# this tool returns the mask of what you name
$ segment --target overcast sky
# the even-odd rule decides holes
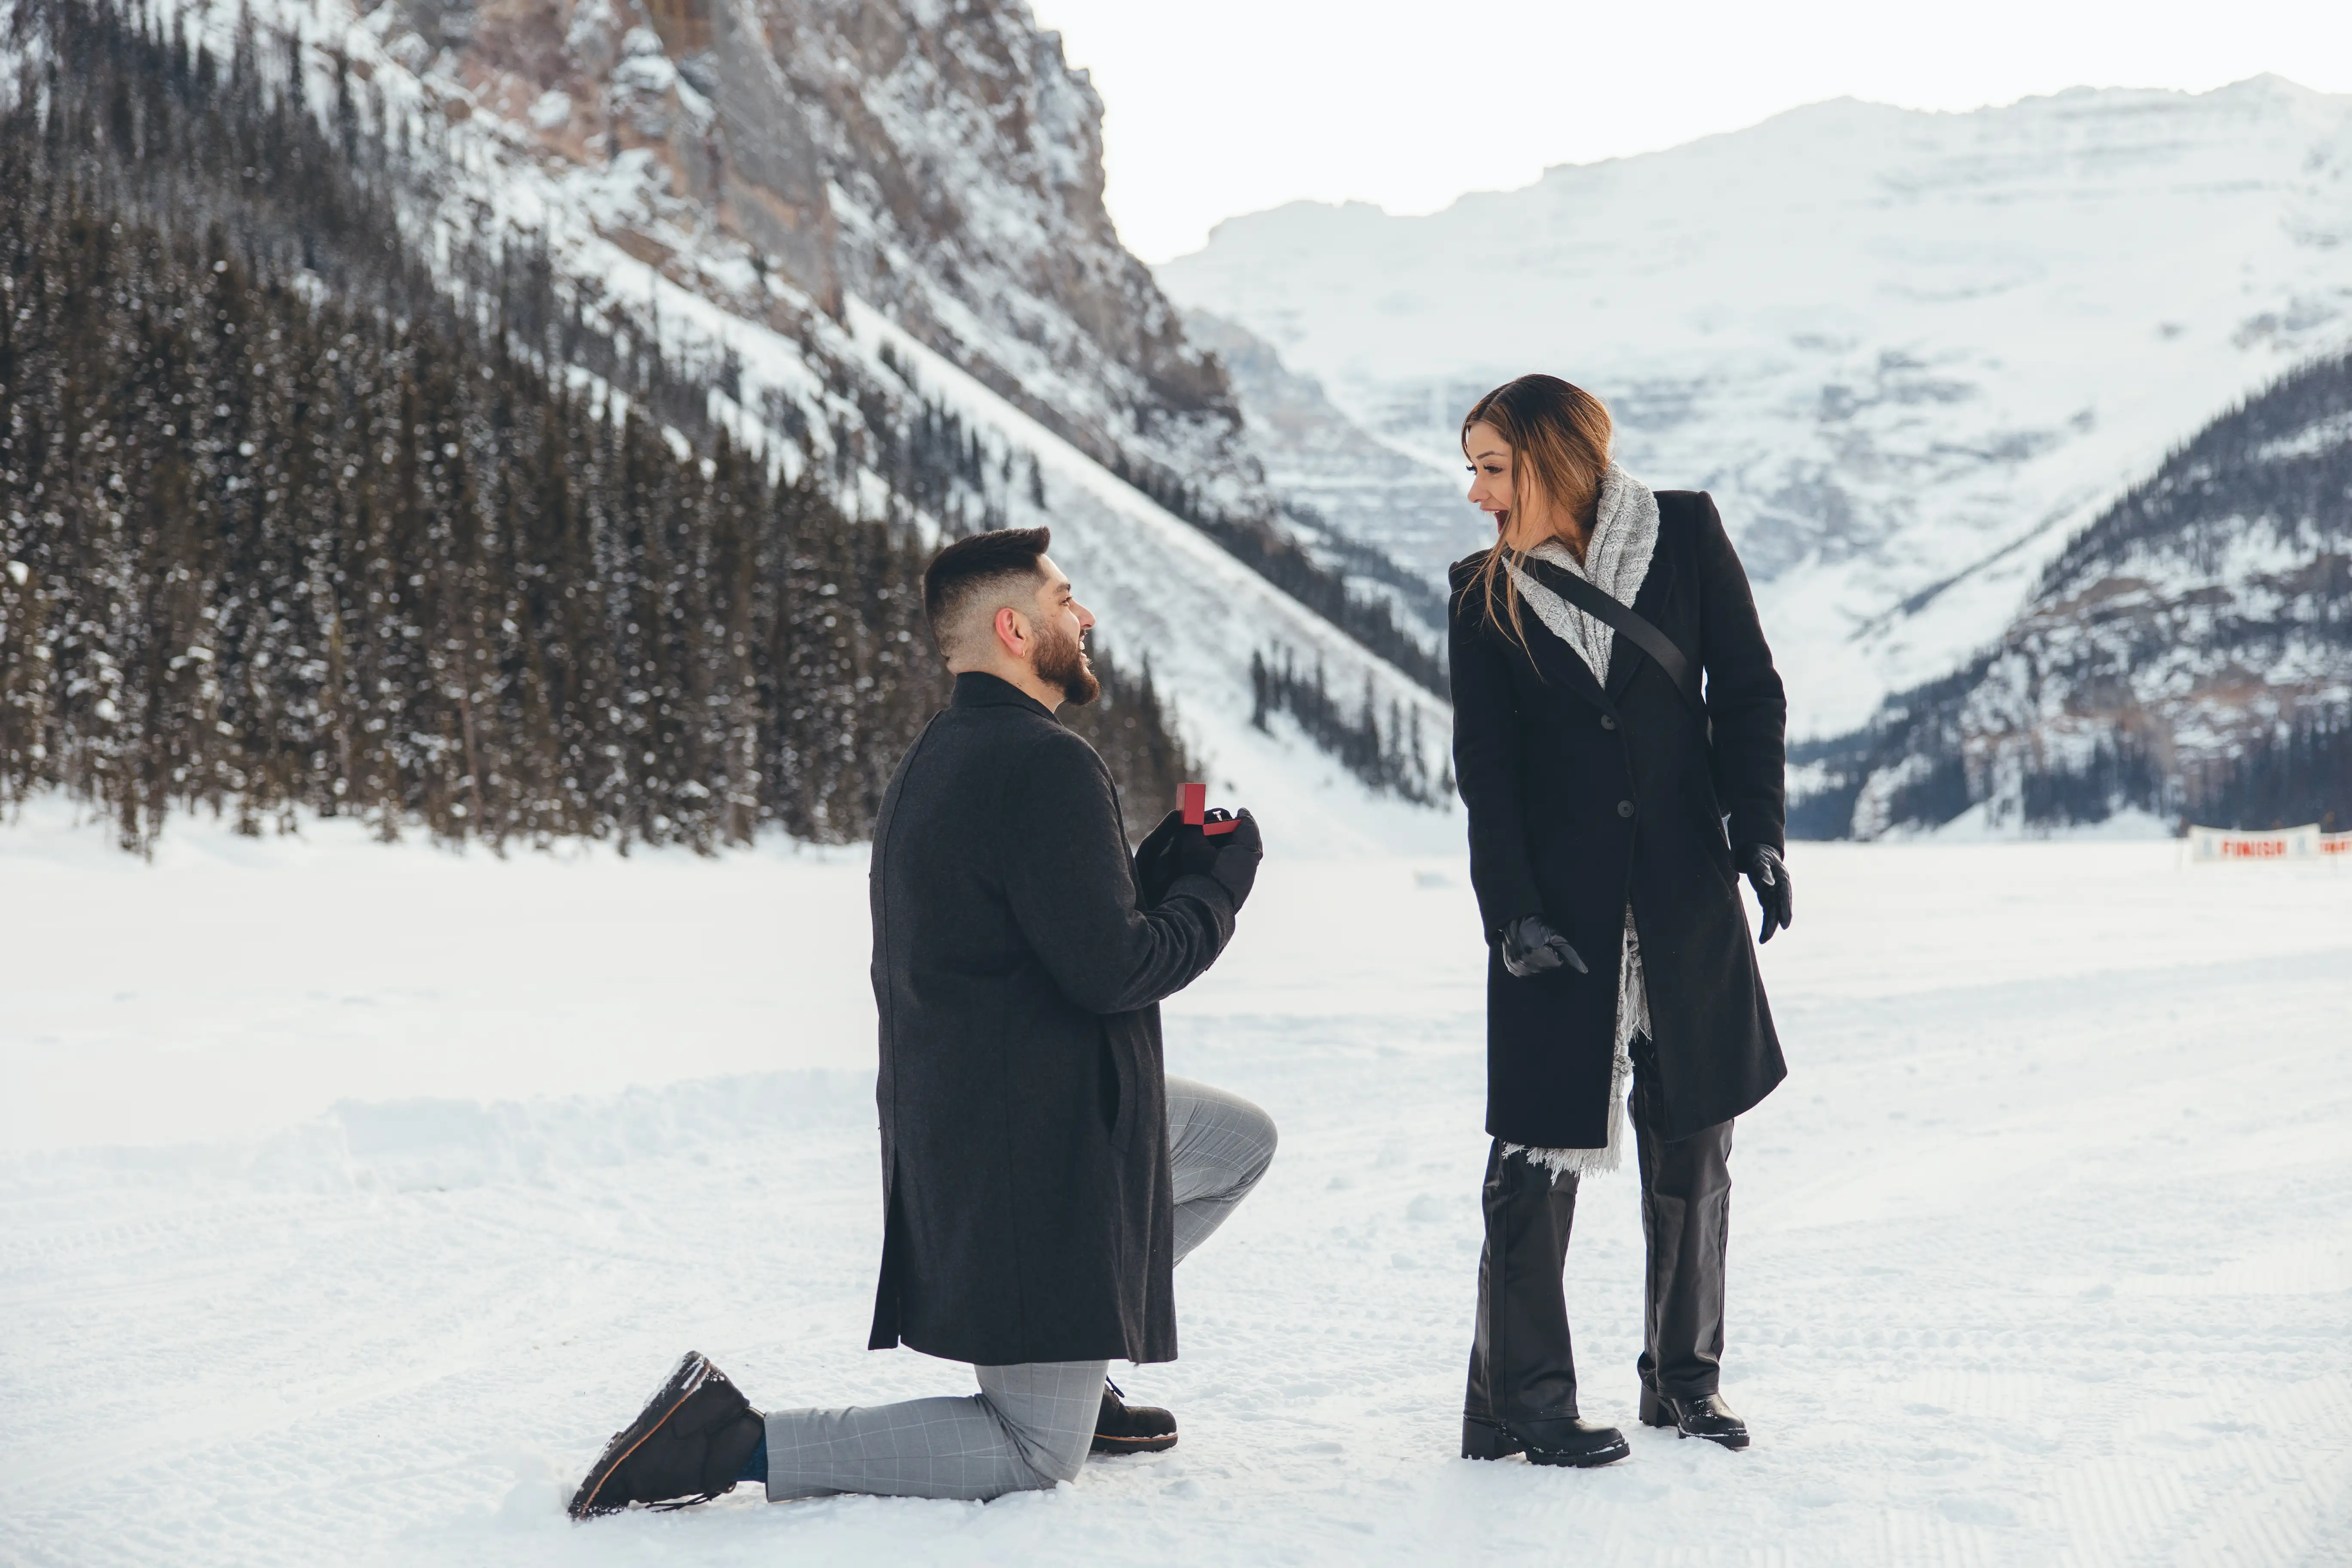
[[[1965,110],[2083,84],[2204,89],[2267,71],[2331,92],[2352,92],[2352,0],[1985,0],[1928,6],[1898,0],[1619,0],[1611,5],[1528,0],[1453,5],[1382,0],[1032,0],[1041,25],[1062,32],[1070,63],[1088,68],[1106,102],[1109,207],[1129,247],[1154,262],[1200,247],[1215,221],[1299,198],[1370,200],[1399,214],[1436,210],[1465,191],[1523,186],[1548,166],[1658,149],[1749,124],[1787,108],[1846,95],[1923,109]]]

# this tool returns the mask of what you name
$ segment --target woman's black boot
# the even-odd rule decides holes
[[[1462,1455],[1465,1458],[1498,1459],[1523,1452],[1531,1464],[1580,1468],[1601,1466],[1627,1457],[1631,1449],[1621,1430],[1569,1415],[1508,1422],[1465,1415]]]
[[[1486,1241],[1481,1258],[1476,1329],[1470,1362],[1462,1448],[1464,1458],[1495,1459],[1523,1452],[1531,1463],[1580,1467],[1601,1465],[1627,1456],[1629,1446],[1618,1429],[1584,1422],[1574,1415],[1577,1391],[1562,1281],[1578,1181],[1504,1152],[1499,1141],[1492,1151],[1482,1194]]]
[[[1641,1397],[1640,1416],[1644,1425],[1654,1427],[1675,1427],[1679,1437],[1700,1437],[1733,1450],[1744,1449],[1749,1445],[1749,1435],[1743,1421],[1717,1394],[1683,1397],[1663,1395],[1644,1388]]]

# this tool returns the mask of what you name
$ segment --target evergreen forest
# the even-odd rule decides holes
[[[1302,670],[1288,648],[1252,653],[1253,725],[1270,731],[1269,716],[1286,711],[1315,743],[1369,787],[1424,806],[1449,803],[1456,790],[1449,761],[1433,779],[1427,769],[1419,709],[1408,712],[1395,700],[1383,716],[1369,684],[1352,713],[1330,694],[1324,668],[1319,659],[1310,672]]]
[[[882,520],[847,515],[808,462],[796,481],[707,417],[712,367],[677,363],[561,301],[527,236],[488,237],[434,272],[402,241],[402,198],[427,135],[339,76],[331,103],[311,100],[297,65],[247,31],[225,58],[104,0],[51,0],[18,15],[40,45],[0,121],[0,805],[57,788],[105,812],[127,847],[149,847],[173,810],[209,808],[253,832],[308,812],[363,818],[383,836],[537,844],[573,836],[711,849],[771,827],[832,843],[867,834],[891,769],[948,688],[922,621],[919,576],[927,552],[901,498],[953,528],[992,521],[968,482],[984,454],[950,415],[868,415],[894,503]],[[1192,769],[1145,669],[1120,670],[1097,651],[1104,700],[1065,715],[1103,752],[1143,828]]]

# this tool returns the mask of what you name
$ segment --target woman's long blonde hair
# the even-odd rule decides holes
[[[1594,526],[1601,484],[1609,464],[1614,426],[1606,406],[1591,393],[1552,375],[1535,374],[1518,377],[1482,395],[1463,420],[1462,438],[1465,452],[1469,429],[1481,422],[1494,427],[1511,449],[1515,503],[1524,505],[1532,491],[1551,505],[1557,524],[1570,530],[1564,540],[1581,560]],[[1504,542],[1512,513],[1500,514],[1497,540],[1482,560],[1475,579],[1488,620],[1508,626],[1512,638],[1527,648],[1520,599],[1507,572],[1518,555]]]

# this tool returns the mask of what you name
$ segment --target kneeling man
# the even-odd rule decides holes
[[[1163,1448],[1176,1440],[1167,1412],[1127,1405],[1105,1378],[1112,1358],[1150,1363],[1176,1357],[1171,1267],[1215,1229],[1261,1177],[1276,1147],[1271,1121],[1247,1100],[1163,1074],[1158,1003],[1208,970],[1230,938],[1263,850],[1250,816],[1214,838],[1171,816],[1130,860],[1112,779],[1098,755],[1054,715],[1099,694],[1082,641],[1093,624],[1035,528],[976,534],[942,550],[925,574],[926,610],[955,688],[897,769],[877,822],[870,876],[886,1229],[871,1346],[909,1348],[974,1364],[980,1393],[877,1406],[757,1412],[715,1366],[693,1352],[593,1468],[570,1506],[575,1518],[643,1503],[702,1500],[757,1480],[772,1501],[842,1492],[981,1500],[1076,1479],[1088,1452]]]

